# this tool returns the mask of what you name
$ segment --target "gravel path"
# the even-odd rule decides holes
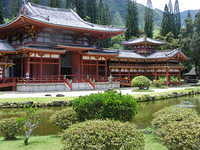
[[[28,97],[36,98],[45,97],[46,94],[50,94],[53,96],[51,97],[56,97],[57,94],[62,94],[66,96],[67,97],[75,97],[89,95],[93,93],[104,92],[99,90],[98,91],[94,90],[96,91],[80,91],[64,92],[51,92],[35,93],[31,93],[15,92],[0,92],[0,98],[30,98]],[[133,93],[132,88],[127,88],[125,89],[120,89],[119,91],[123,94],[133,94],[131,95],[138,94],[142,94],[151,93],[149,92],[134,92]],[[167,89],[154,89],[154,92],[163,92],[177,90],[186,89],[184,88],[169,88]]]

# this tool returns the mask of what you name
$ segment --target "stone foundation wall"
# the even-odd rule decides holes
[[[66,84],[63,83],[45,83],[41,84],[17,84],[17,86],[16,90],[19,92],[43,92],[58,91],[70,91],[70,88],[64,85]]]
[[[19,92],[43,92],[60,91],[71,91],[71,89],[68,87],[63,83],[45,83],[43,84],[17,84],[17,89],[15,89]],[[116,82],[108,83],[110,82],[97,82],[99,83],[95,83],[96,87],[96,90],[104,90],[116,88],[120,88],[120,83]],[[94,90],[92,86],[88,83],[72,83],[72,90],[72,91],[89,90]]]
[[[96,89],[99,90],[105,90],[117,88],[120,88],[120,83],[118,82],[110,82],[112,83],[108,82],[99,82],[95,83],[96,85]]]

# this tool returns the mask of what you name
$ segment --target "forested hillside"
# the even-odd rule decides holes
[[[104,0],[104,2],[108,5],[111,12],[112,18],[112,24],[115,25],[120,26],[124,26],[127,12],[127,4],[128,0]],[[4,18],[12,18],[17,15],[20,6],[22,2],[22,0],[2,0],[3,2],[3,12]],[[72,0],[57,0],[57,3],[56,0],[30,0],[30,1],[41,4],[41,5],[45,5],[49,6],[53,1],[60,7],[65,8],[69,7],[67,3],[69,3],[69,1],[74,1]],[[144,20],[145,6],[138,4],[139,16],[139,24],[140,28],[143,28],[144,24]],[[162,18],[162,11],[158,9],[154,9],[154,20],[156,27],[160,27],[161,22]],[[182,22],[184,21],[187,16],[187,11],[185,11],[181,13],[181,18]],[[192,17],[193,16],[197,13],[197,10],[191,10]]]

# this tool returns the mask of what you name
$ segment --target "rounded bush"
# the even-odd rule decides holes
[[[152,85],[154,87],[160,88],[165,84],[160,80],[153,80]]]
[[[144,136],[141,132],[137,130],[133,124],[127,123],[122,123],[118,121],[114,121],[106,120],[105,121],[99,120],[94,120],[92,121],[88,121],[78,124],[73,125],[68,128],[62,136],[63,150],[95,150],[144,150],[144,146],[145,144],[144,140]]]
[[[21,131],[20,127],[21,127],[20,123],[18,123],[17,118],[11,118],[7,119],[4,119],[0,120],[0,133],[5,139],[6,140],[12,140],[16,139],[16,137],[20,132]]]
[[[124,121],[131,121],[137,112],[137,103],[135,99],[131,96],[127,95],[121,95],[121,94],[114,91],[108,91],[104,93],[92,94],[88,96],[80,97],[75,100],[74,99],[73,106],[74,110],[76,111],[80,120],[85,121],[83,120],[98,119],[108,119]]]
[[[175,122],[169,124],[163,127],[160,131],[162,134],[159,135],[161,135],[161,139],[166,146],[167,146],[169,150],[200,150],[200,120],[198,117],[198,119],[191,121]]]
[[[77,114],[72,108],[69,108],[59,111],[51,116],[50,120],[59,128],[64,130],[66,129],[73,124],[79,122],[79,120],[77,116]]]
[[[131,82],[132,87],[138,87],[140,89],[149,89],[150,83],[151,85],[151,79],[150,81],[147,77],[143,76],[138,76],[134,78]]]
[[[193,121],[194,120],[199,117],[198,116],[198,115],[196,111],[192,109],[188,108],[183,108],[175,106],[171,106],[173,107],[168,107],[159,111],[154,114],[154,118],[155,117],[152,122],[153,127],[156,128],[160,128],[164,126],[173,122],[179,122],[187,120]]]

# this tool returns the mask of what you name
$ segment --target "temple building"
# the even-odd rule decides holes
[[[180,63],[188,59],[180,50],[160,51],[154,50],[159,46],[166,43],[147,38],[142,38],[121,43],[131,48],[131,50],[107,50],[97,47],[96,43],[100,40],[111,38],[117,35],[123,34],[126,30],[122,28],[98,25],[87,22],[80,18],[72,9],[52,8],[45,6],[37,5],[26,1],[23,5],[17,18],[11,22],[0,26],[0,89],[10,87],[19,91],[37,91],[72,90],[93,89],[116,88],[122,86],[130,86],[130,81],[134,76],[143,75],[156,79],[160,76],[166,76],[170,83],[170,76],[177,76],[180,78],[183,67]]]

